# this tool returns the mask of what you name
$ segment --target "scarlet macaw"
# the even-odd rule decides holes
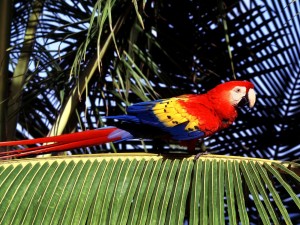
[[[116,119],[120,122],[118,127],[108,127],[69,134],[65,134],[57,136],[27,140],[0,142],[0,146],[25,145],[40,143],[52,143],[47,145],[4,152],[0,153],[0,158],[6,158],[23,156],[50,152],[63,151],[81,147],[84,147],[135,138],[156,138],[169,139],[181,142],[183,145],[187,145],[190,149],[194,147],[197,140],[211,135],[222,129],[226,128],[232,124],[237,116],[237,107],[242,106],[247,102],[250,108],[254,106],[256,99],[253,83],[246,81],[231,81],[219,85],[204,94],[192,94],[184,95],[167,99],[138,103],[128,107],[126,115],[110,116],[106,119]]]

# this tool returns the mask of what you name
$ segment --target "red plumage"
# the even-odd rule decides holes
[[[182,106],[186,109],[188,113],[196,117],[202,119],[199,119],[199,125],[200,130],[204,132],[205,136],[209,136],[218,131],[225,128],[229,127],[233,123],[237,116],[236,106],[234,106],[228,101],[229,95],[229,91],[238,86],[245,86],[248,93],[249,89],[254,89],[254,85],[250,82],[246,81],[231,81],[224,84],[219,85],[214,88],[205,94],[199,95],[186,95],[188,99],[187,101],[179,101]]]

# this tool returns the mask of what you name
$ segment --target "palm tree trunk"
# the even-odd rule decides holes
[[[0,2],[1,11],[0,16],[0,31],[1,35],[0,50],[0,141],[6,140],[6,123],[7,116],[8,82],[8,77],[9,52],[7,51],[10,45],[10,36],[12,4],[13,2],[10,0],[4,0]]]
[[[35,0],[32,4],[32,11],[28,23],[20,56],[16,67],[14,71],[11,87],[11,91],[8,104],[7,138],[10,140],[14,138],[18,119],[18,113],[21,106],[21,99],[22,91],[25,80],[25,75],[28,69],[30,59],[32,50],[35,42],[35,35],[38,23],[39,23],[39,17],[43,7],[45,1],[39,0]]]

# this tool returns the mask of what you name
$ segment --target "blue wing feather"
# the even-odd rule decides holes
[[[132,134],[137,137],[147,137],[151,132],[158,136],[164,134],[170,136],[172,139],[180,141],[187,140],[198,139],[204,136],[203,132],[199,130],[193,131],[189,131],[185,130],[186,123],[179,124],[175,126],[171,127],[167,127],[161,122],[159,120],[153,112],[152,108],[158,103],[163,100],[155,100],[157,101],[143,102],[135,104],[128,107],[127,110],[128,115],[122,115],[105,117],[108,119],[116,119],[122,122],[122,129],[126,130]]]

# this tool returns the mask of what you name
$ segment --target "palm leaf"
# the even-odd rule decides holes
[[[195,162],[192,157],[175,159],[167,156],[159,156],[152,154],[120,154],[118,155],[85,155],[78,157],[56,157],[48,158],[2,161],[0,167],[0,221],[13,224],[32,224],[36,223],[51,224],[57,223],[68,224],[104,223],[113,224],[182,224],[186,220],[193,224],[226,224],[229,219],[230,224],[247,224],[251,223],[276,224],[282,223],[293,224],[279,191],[287,192],[300,210],[300,204],[297,190],[290,185],[291,181],[296,179],[299,183],[300,177],[296,173],[300,165],[296,164],[282,164],[277,161],[232,157],[204,156]],[[247,214],[252,206],[257,213],[258,217],[252,218]],[[272,180],[277,180],[285,189],[279,190]]]

